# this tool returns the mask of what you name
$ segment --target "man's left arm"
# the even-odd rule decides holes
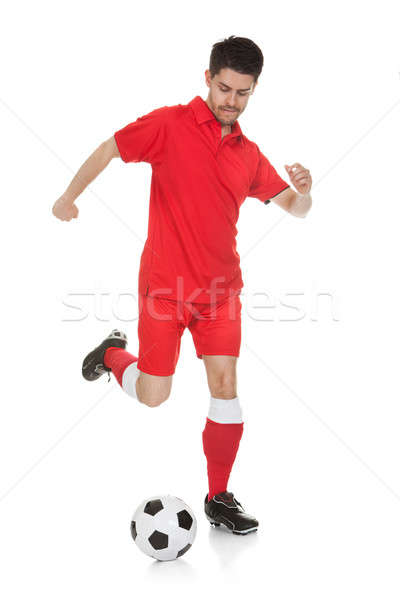
[[[280,207],[296,217],[305,217],[311,208],[312,200],[310,193],[312,182],[310,171],[306,169],[299,163],[295,163],[292,165],[284,165],[290,179],[297,192],[290,188],[287,188],[272,198],[271,201],[280,206]]]

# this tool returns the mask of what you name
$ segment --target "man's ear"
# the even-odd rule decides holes
[[[205,78],[206,84],[209,88],[210,86],[210,71],[208,68],[205,72]]]

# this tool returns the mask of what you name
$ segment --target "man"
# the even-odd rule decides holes
[[[238,121],[256,87],[263,65],[263,55],[257,45],[249,39],[232,36],[213,45],[205,80],[209,90],[206,102],[198,95],[185,105],[165,106],[154,110],[117,131],[89,157],[53,208],[55,217],[68,221],[78,216],[75,199],[115,156],[126,162],[147,161],[152,167],[148,236],[141,256],[138,285],[139,318],[138,325],[139,348],[137,357],[126,351],[127,337],[117,328],[96,348],[85,357],[82,369],[83,376],[91,382],[111,370],[124,391],[150,407],[158,406],[169,397],[173,376],[179,355],[181,336],[186,327],[190,329],[198,357],[203,359],[211,396],[209,410],[202,436],[207,465],[209,489],[204,501],[205,516],[215,526],[224,525],[234,533],[245,534],[256,530],[259,524],[226,488],[243,432],[243,419],[236,387],[236,366],[241,340],[241,302],[239,296],[243,284],[236,244],[236,225],[240,207],[248,195],[267,204],[271,201],[293,215],[303,218],[311,207],[311,173],[298,163],[284,166],[296,192],[281,178],[257,145],[244,135]]]

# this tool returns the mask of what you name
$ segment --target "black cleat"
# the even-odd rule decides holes
[[[244,512],[242,505],[234,497],[233,493],[226,491],[216,495],[208,502],[208,494],[206,495],[204,505],[204,510],[207,518],[213,526],[225,525],[232,533],[243,535],[257,530],[259,523],[254,517]]]
[[[127,335],[118,329],[114,329],[105,340],[85,357],[82,366],[82,374],[85,379],[89,381],[94,381],[104,374],[112,370],[104,365],[104,355],[106,350],[110,347],[116,347],[125,349],[127,342]]]

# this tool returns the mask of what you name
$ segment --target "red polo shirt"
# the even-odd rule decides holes
[[[185,105],[165,106],[154,110],[117,131],[114,135],[123,162],[149,162],[152,168],[148,231],[147,239],[141,257],[139,275],[139,293],[171,299],[207,303],[221,300],[229,295],[239,293],[243,285],[239,255],[236,249],[237,222],[241,205],[247,197],[254,197],[265,203],[289,186],[279,175],[257,146],[242,133],[238,120],[233,124],[231,133],[221,138],[221,126],[206,103],[199,95]]]

